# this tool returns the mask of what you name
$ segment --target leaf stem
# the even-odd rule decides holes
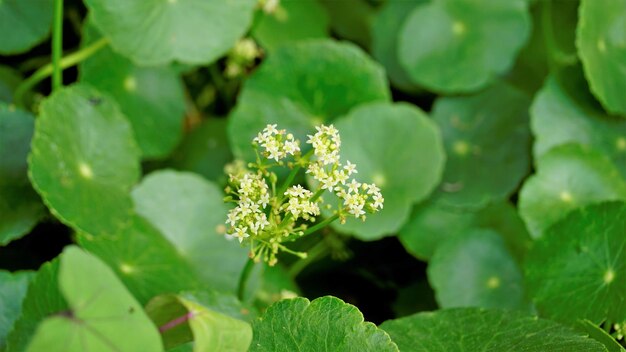
[[[237,296],[240,301],[243,301],[247,283],[255,263],[253,259],[249,258],[244,267],[240,275],[237,291]]]
[[[321,259],[325,256],[329,254],[330,248],[327,244],[325,239],[323,239],[312,247],[307,253],[307,257],[297,261],[289,268],[289,274],[291,278],[295,278],[310,264],[316,261]]]
[[[63,0],[54,0],[54,22],[52,32],[52,64],[53,68],[52,79],[52,87],[53,91],[61,88],[63,84],[62,79],[62,68],[60,64],[62,53],[63,27]]]
[[[184,315],[174,319],[170,321],[159,327],[159,331],[161,334],[168,330],[173,329],[173,328],[182,324],[193,318],[194,314],[194,312],[189,312]]]
[[[303,237],[304,236],[308,235],[322,228],[331,223],[339,218],[339,213],[335,213],[334,215],[311,227],[304,231]]]
[[[16,90],[14,96],[15,104],[22,107],[24,106],[23,98],[25,93],[27,92],[38,83],[52,74],[54,70],[53,64],[49,63],[36,71],[19,85]],[[63,69],[76,65],[101,49],[108,44],[108,40],[106,38],[102,38],[90,45],[64,57],[60,61],[59,66]]]

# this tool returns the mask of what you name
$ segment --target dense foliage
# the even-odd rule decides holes
[[[0,351],[426,351],[624,351],[626,321],[626,0],[64,0],[0,0]],[[265,234],[251,229],[260,218],[271,230]],[[269,164],[281,167],[266,173]]]

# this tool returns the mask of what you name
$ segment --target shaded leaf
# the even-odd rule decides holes
[[[19,272],[11,273],[6,271],[0,270],[0,351],[5,347],[8,334],[12,329],[15,322],[21,314],[22,307],[22,303],[26,294],[28,286],[34,275],[32,272]]]
[[[49,33],[52,21],[52,17],[53,7],[52,0],[32,0],[28,1],[18,0],[3,0],[0,4],[0,33],[4,34],[0,43],[0,54],[15,54],[27,51],[37,44],[45,39]]]

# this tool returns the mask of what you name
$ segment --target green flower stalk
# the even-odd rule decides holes
[[[276,124],[268,125],[254,139],[252,145],[257,156],[255,163],[248,164],[246,168],[242,162],[237,162],[226,169],[229,174],[229,184],[226,188],[227,196],[225,200],[236,203],[235,207],[229,211],[226,222],[227,227],[226,236],[250,247],[250,257],[256,262],[264,261],[271,265],[275,265],[277,261],[277,254],[282,251],[305,258],[307,253],[291,251],[285,244],[305,235],[312,233],[339,219],[343,224],[349,216],[366,220],[366,213],[375,213],[383,208],[384,199],[377,185],[358,182],[353,176],[358,173],[356,165],[348,161],[343,165],[340,155],[341,140],[338,131],[333,125],[316,127],[317,132],[309,137],[307,143],[312,145],[312,150],[304,155],[301,153],[300,142],[284,129],[278,130]],[[335,208],[327,204],[326,209],[333,210],[331,216],[316,224],[323,201],[321,195],[325,192],[333,192],[339,200]],[[315,185],[314,190],[310,190],[299,184],[292,184],[297,173],[304,168],[312,180],[311,184]],[[281,187],[277,187],[277,174],[271,170],[278,167],[290,168],[291,172]]]

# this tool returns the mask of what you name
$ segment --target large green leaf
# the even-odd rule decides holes
[[[190,64],[205,64],[215,60],[227,52],[246,31],[252,19],[252,14],[256,0],[145,0],[132,1],[122,0],[85,0],[86,5],[89,9],[95,24],[110,41],[113,48],[123,55],[142,65],[157,65],[178,61]]]
[[[80,81],[88,83],[103,92],[110,94],[118,103],[122,112],[127,116],[133,128],[134,134],[145,158],[156,158],[168,155],[179,141],[182,135],[183,120],[185,111],[185,101],[182,83],[176,71],[170,67],[140,67],[135,65],[128,59],[116,53],[106,46],[80,64]],[[100,37],[100,33],[89,23],[84,28],[83,45],[87,45]]]
[[[335,42],[330,40],[311,40],[284,46],[272,53],[253,75],[246,81],[236,107],[229,119],[228,134],[233,151],[236,157],[249,160],[254,160],[254,153],[250,145],[252,140],[267,124],[276,123],[281,128],[286,128],[304,143],[306,135],[311,133],[314,126],[324,122],[328,123],[337,117],[345,114],[352,108],[363,103],[373,101],[388,101],[390,95],[383,69],[368,57],[364,52],[352,44]]]
[[[491,230],[478,229],[466,231],[440,245],[435,252],[429,263],[428,274],[429,281],[434,289],[438,303],[443,308],[477,306],[475,307],[494,308],[522,309],[529,307],[524,298],[523,276],[521,271],[514,259],[507,249],[501,235]]]
[[[436,0],[415,8],[405,23],[399,38],[399,59],[413,81],[431,90],[447,93],[475,91],[488,85],[494,78],[510,69],[518,52],[524,45],[530,34],[531,23],[526,0],[481,0]]]
[[[535,98],[531,110],[531,126],[535,137],[534,150],[535,157],[539,157],[551,148],[555,146],[572,142],[590,146],[604,153],[611,158],[626,178],[626,121],[615,117],[608,116],[600,111],[593,103],[593,98],[589,96],[584,78],[579,70],[568,69],[557,75],[552,75]]]
[[[584,69],[592,91],[608,111],[621,114],[626,116],[626,100],[622,95],[626,88],[626,0],[582,0],[579,13],[580,18],[577,33],[577,45]]]
[[[532,242],[523,222],[517,213],[516,208],[507,202],[500,202],[494,203],[476,212],[451,208],[442,205],[431,200],[415,208],[409,220],[401,230],[398,237],[408,252],[420,259],[429,260],[438,247],[449,239],[472,228],[485,228],[495,230],[505,239],[508,249],[520,262]]]
[[[22,308],[22,304],[29,284],[33,276],[33,272],[19,272],[11,273],[6,271],[0,270],[0,351],[6,346],[6,339],[14,324],[20,315]]]
[[[139,177],[139,150],[135,143],[130,125],[113,100],[87,85],[74,85],[55,92],[42,103],[40,115],[36,121],[31,153],[29,157],[29,170],[31,181],[53,214],[65,223],[73,227],[95,235],[115,233],[128,222],[132,211],[132,202],[129,195],[130,189]]]
[[[382,323],[381,328],[387,331],[403,352],[473,352],[477,351],[492,352],[570,352],[574,351],[597,352],[608,351],[600,343],[559,324],[532,316],[526,315],[520,312],[491,309],[469,308],[456,308],[433,312],[420,313],[407,317]]]
[[[329,351],[337,352],[348,351],[371,352],[398,351],[396,346],[385,332],[379,329],[372,323],[364,322],[364,318],[357,308],[331,296],[314,299],[311,303],[305,297],[279,301],[268,308],[262,317],[253,324],[254,337],[249,352],[269,351],[274,352],[290,352],[294,351],[311,352]]]
[[[39,323],[47,317],[62,311],[67,310],[68,306],[59,289],[58,284],[59,260],[57,259],[43,265],[32,279],[27,289],[26,294],[23,300],[21,313],[15,322],[7,340],[6,352],[21,352],[25,351]]]
[[[251,34],[256,38],[263,47],[270,51],[274,50],[279,46],[291,42],[306,39],[328,37],[329,27],[329,17],[322,5],[316,0],[282,0],[276,9],[271,13],[263,13],[259,14],[260,18],[256,22]]]
[[[243,352],[247,351],[252,339],[252,329],[248,323],[223,314],[204,305],[193,296],[188,295],[167,295],[159,296],[152,300],[146,308],[149,316],[160,329],[166,349],[193,341],[193,351],[201,352],[206,351],[218,351]]]
[[[172,166],[178,169],[194,172],[199,174],[210,180],[221,184],[226,182],[227,176],[224,172],[224,168],[226,164],[232,161],[233,157],[228,142],[226,134],[227,119],[209,118],[196,128],[187,133],[184,139],[180,145],[172,155],[171,160]]]
[[[432,114],[434,119],[442,130],[447,154],[447,162],[437,201],[449,206],[469,208],[480,208],[493,201],[505,199],[513,192],[528,171],[530,162],[528,152],[530,145],[530,136],[528,116],[529,101],[526,95],[508,85],[499,83],[475,95],[459,97],[445,97],[437,99]]]
[[[61,256],[58,278],[59,289],[69,305],[70,309],[47,318],[40,324],[26,351],[32,352],[47,351],[71,352],[106,351],[163,351],[160,337],[156,328],[144,312],[142,307],[127,290],[111,270],[100,260],[78,248],[73,246],[65,249]]]
[[[27,158],[34,127],[34,117],[29,113],[0,103],[0,245],[4,245],[30,231],[32,228],[45,213],[45,208],[38,196],[33,190],[27,177]]]
[[[410,91],[414,91],[418,89],[408,76],[405,69],[401,65],[398,58],[398,39],[401,28],[411,12],[417,6],[426,2],[423,0],[410,1],[400,0],[389,0],[383,6],[374,19],[372,25],[372,55],[385,67],[388,77],[393,85],[403,90]]]
[[[141,217],[135,216],[130,226],[114,236],[92,236],[88,234],[81,234],[78,238],[80,245],[90,252],[96,255],[113,269],[117,275],[140,303],[145,304],[151,298],[163,293],[176,293],[180,291],[192,289],[198,286],[198,279],[188,262],[181,255],[157,230]]]
[[[537,160],[537,173],[526,180],[520,192],[519,201],[520,214],[524,220],[531,235],[536,238],[541,236],[548,227],[565,216],[570,211],[587,204],[607,200],[626,199],[626,183],[616,168],[605,155],[589,148],[575,144],[566,144],[552,149]]]
[[[529,253],[525,268],[526,276],[531,296],[541,314],[558,320],[571,321],[578,319],[588,319],[597,325],[607,319],[611,322],[622,322],[626,320],[626,225],[626,202],[607,202],[587,206],[574,211],[548,229]]]
[[[53,7],[52,0],[2,0],[0,3],[0,33],[3,33],[0,43],[0,54],[17,54],[28,50],[46,38],[50,30],[52,19],[52,13]]]
[[[350,233],[361,239],[374,240],[395,233],[408,218],[413,204],[425,199],[435,188],[440,181],[444,166],[445,157],[441,135],[436,125],[420,110],[408,104],[372,103],[355,108],[348,115],[337,120],[336,125],[342,140],[341,157],[357,165],[358,173],[355,178],[360,182],[374,183],[380,188],[385,200],[384,209],[377,213],[367,216],[366,223],[359,219],[349,219],[345,224],[333,223],[334,228],[340,231]],[[328,204],[336,204],[336,201],[328,200]]]
[[[247,260],[247,249],[240,246],[238,242],[227,240],[220,228],[225,226],[227,207],[223,201],[223,194],[217,186],[192,173],[164,170],[149,174],[133,192],[137,212],[151,222],[193,266],[203,280],[212,287],[227,291],[234,291],[237,286],[239,275]]]

